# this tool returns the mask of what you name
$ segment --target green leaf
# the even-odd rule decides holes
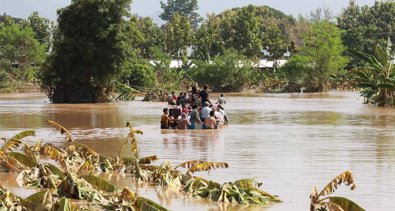
[[[60,199],[55,203],[53,210],[56,211],[69,211],[78,210],[71,202],[70,200],[64,197]]]
[[[0,158],[0,165],[1,165],[6,168],[13,172],[18,172],[18,173],[24,170],[28,168],[26,166],[22,164],[14,158],[7,156]]]
[[[139,210],[150,211],[167,211],[169,210],[163,207],[157,203],[149,199],[142,197],[138,197],[137,200],[136,205]]]
[[[229,167],[228,163],[224,162],[204,162],[193,166],[188,170],[187,174],[201,171],[207,171],[214,170],[218,168],[227,168]]]
[[[365,88],[363,89],[369,88],[374,89],[375,87],[375,85],[370,83],[359,83],[358,86],[360,88]]]
[[[93,175],[87,175],[83,176],[83,178],[94,187],[99,190],[106,192],[114,192],[120,189],[116,187],[116,186],[98,177]]]
[[[21,140],[22,139],[29,136],[35,136],[36,132],[33,130],[25,130],[27,131],[23,131],[13,136],[11,139]]]
[[[64,134],[66,138],[66,141],[69,142],[73,142],[72,136],[71,135],[67,129],[58,123],[54,121],[50,120],[47,120],[47,123],[51,125],[57,129],[62,135]]]
[[[29,157],[24,154],[17,152],[12,152],[8,153],[8,156],[13,158],[15,159],[22,164],[26,166],[31,168],[37,166],[37,162],[33,159]]]
[[[56,166],[52,164],[48,163],[46,163],[45,166],[47,168],[53,173],[51,174],[57,175],[61,178],[64,178],[65,177],[65,173]]]
[[[22,142],[20,140],[16,139],[12,139],[8,140],[5,142],[0,150],[0,151],[4,153],[8,150],[12,150],[10,149],[19,147]]]
[[[51,191],[45,190],[47,191],[43,191],[35,193],[31,195],[22,201],[23,206],[24,206],[29,210],[48,210],[52,208],[53,204],[53,198],[51,193],[49,192]]]
[[[394,89],[394,85],[392,84],[378,84],[378,87],[382,89]]]
[[[359,205],[352,201],[346,198],[342,197],[328,197],[327,199],[331,200],[329,201],[338,205],[345,211],[365,211],[364,209],[359,206]]]

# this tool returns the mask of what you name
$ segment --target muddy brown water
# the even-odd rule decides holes
[[[47,119],[55,120],[69,129],[75,139],[92,147],[100,153],[110,156],[116,156],[123,139],[128,131],[124,126],[128,120],[137,128],[142,129],[145,134],[139,137],[140,156],[158,155],[161,161],[170,160],[174,166],[185,160],[198,159],[228,162],[231,168],[198,174],[222,183],[243,178],[254,178],[263,183],[262,189],[278,196],[285,202],[269,206],[222,205],[202,199],[196,199],[157,187],[138,187],[138,193],[160,203],[171,210],[250,210],[309,210],[309,195],[312,187],[322,188],[333,178],[345,170],[351,170],[356,178],[357,189],[352,192],[342,185],[335,195],[346,196],[359,204],[367,210],[395,210],[395,143],[395,108],[376,108],[362,104],[357,92],[332,92],[325,94],[276,94],[257,96],[233,96],[227,98],[226,110],[232,124],[219,130],[185,131],[160,130],[159,119],[164,103],[149,103],[137,101],[108,104],[54,105],[48,103],[48,99],[40,94],[0,95],[0,137],[10,137],[20,131],[27,129],[36,129],[37,136],[26,141],[32,143],[37,140],[63,145],[63,137],[45,123]],[[27,196],[35,191],[19,188],[15,181],[16,174],[0,173],[1,183],[19,196]],[[121,187],[127,185],[135,188],[133,180],[130,176],[104,175]],[[126,149],[123,154],[128,154]]]

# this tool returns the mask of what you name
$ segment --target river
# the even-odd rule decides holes
[[[57,121],[69,129],[75,140],[85,143],[104,155],[116,156],[123,139],[129,130],[124,127],[128,120],[135,127],[144,131],[144,135],[138,137],[141,156],[157,155],[161,161],[169,160],[174,166],[185,160],[197,159],[229,162],[230,168],[198,174],[220,182],[232,181],[243,178],[254,178],[263,183],[262,189],[278,196],[285,202],[265,207],[261,206],[223,205],[201,199],[195,199],[156,187],[139,187],[139,193],[160,203],[171,210],[260,210],[309,210],[309,194],[314,185],[320,190],[334,177],[346,170],[352,171],[356,179],[357,188],[354,192],[342,185],[335,194],[347,197],[358,203],[367,210],[395,210],[394,198],[395,192],[395,108],[379,108],[363,105],[358,93],[352,92],[332,92],[324,94],[265,94],[261,96],[228,96],[226,108],[231,124],[219,130],[187,131],[160,130],[159,120],[164,103],[148,103],[139,101],[105,104],[51,105],[43,94],[0,95],[0,137],[9,137],[24,129],[34,129],[37,133],[36,137],[28,139],[29,144],[38,139],[60,145],[64,144],[63,137],[55,130],[46,124],[47,119]],[[0,177],[3,185],[17,194],[25,197],[33,192],[18,187],[15,181],[15,174],[1,172]],[[111,176],[111,180],[120,186],[129,185],[135,188],[132,177]]]

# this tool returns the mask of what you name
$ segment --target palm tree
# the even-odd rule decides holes
[[[355,68],[354,70],[356,73],[356,80],[360,88],[362,88],[361,92],[361,96],[365,97],[365,103],[374,104],[381,107],[386,106],[393,106],[395,103],[395,70],[393,62],[393,56],[391,53],[392,42],[388,39],[387,45],[386,49],[378,45],[375,48],[374,55],[370,55],[360,52],[354,52],[356,56],[360,57],[362,59],[366,62],[366,66],[362,67]]]

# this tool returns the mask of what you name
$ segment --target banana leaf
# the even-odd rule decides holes
[[[354,182],[354,178],[351,171],[346,171],[344,172],[336,177],[326,185],[323,189],[318,195],[319,196],[326,196],[330,194],[335,192],[339,185],[344,183],[345,185],[350,186],[350,190],[354,190],[356,186]]]
[[[62,135],[65,135],[67,143],[68,142],[73,142],[72,136],[71,135],[67,129],[58,123],[54,121],[50,120],[47,120],[47,123],[51,125],[57,129]]]
[[[72,204],[70,200],[64,197],[63,197],[57,201],[56,202],[52,210],[55,211],[78,211],[78,208]]]
[[[44,156],[54,160],[57,161],[63,161],[63,155],[64,157],[66,153],[61,149],[51,144],[47,143],[41,147],[40,154]]]
[[[209,171],[214,170],[220,168],[227,168],[229,167],[228,163],[224,162],[204,162],[193,166],[187,171],[187,174],[191,174],[195,172],[204,171]]]
[[[149,199],[142,197],[138,197],[136,203],[136,205],[139,210],[150,211],[167,211],[169,210],[163,207],[157,203]]]
[[[208,161],[198,160],[190,160],[188,161],[182,162],[182,163],[175,167],[175,169],[180,168],[178,167],[186,168],[190,169],[192,167],[198,164],[199,164],[207,162]]]
[[[94,187],[99,190],[106,192],[115,192],[119,190],[116,186],[98,177],[93,175],[86,175],[81,178],[83,178]]]
[[[60,178],[64,178],[65,177],[65,173],[56,166],[52,164],[48,163],[44,164],[46,168],[48,168],[51,172],[51,173],[60,177]]]
[[[21,140],[22,139],[29,136],[35,136],[36,132],[33,130],[25,130],[27,131],[23,131],[13,136],[11,139]]]
[[[24,206],[29,210],[35,211],[50,210],[53,206],[54,200],[50,191],[46,190],[47,191],[43,191],[35,193],[23,200],[22,201],[23,206]]]
[[[81,143],[74,143],[70,146],[75,146],[75,147],[78,152],[82,152],[87,156],[92,155],[94,157],[98,157],[96,158],[100,159],[100,157],[98,153],[97,152],[86,145]]]
[[[2,152],[4,152],[2,154],[8,150],[12,150],[10,149],[19,147],[22,142],[20,140],[16,139],[10,139],[5,142],[0,150]]]
[[[13,158],[17,160],[20,163],[30,168],[37,166],[35,159],[29,157],[24,154],[17,152],[11,152],[7,154],[8,156]]]
[[[0,165],[1,165],[10,171],[19,173],[20,172],[23,170],[28,169],[28,167],[27,167],[19,162],[19,161],[14,158],[6,156],[1,158],[0,159]]]
[[[361,208],[359,205],[352,201],[346,198],[342,197],[328,197],[326,198],[330,200],[329,201],[340,206],[344,211],[365,211],[365,209]]]

